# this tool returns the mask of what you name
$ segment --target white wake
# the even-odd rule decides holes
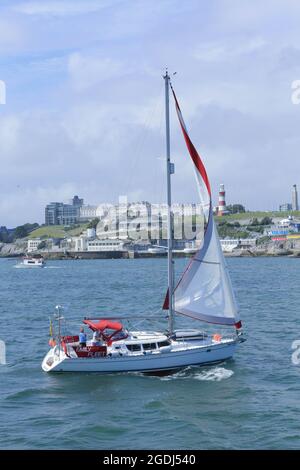
[[[230,378],[234,373],[232,370],[221,367],[215,367],[208,369],[203,370],[189,367],[174,374],[163,377],[160,377],[160,380],[165,381],[176,380],[193,379],[203,381],[213,381],[218,382]]]
[[[203,381],[219,381],[230,378],[234,373],[232,370],[227,369],[223,367],[215,367],[215,368],[199,372],[195,374],[193,378]]]

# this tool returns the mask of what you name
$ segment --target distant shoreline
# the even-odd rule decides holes
[[[127,252],[114,251],[110,252],[80,252],[64,254],[56,253],[37,253],[40,255],[46,260],[52,261],[73,260],[84,260],[107,259],[144,259],[149,258],[153,259],[158,258],[165,258],[168,256],[163,253],[156,254],[150,253],[133,253]],[[277,252],[273,253],[263,252],[249,252],[223,253],[225,258],[245,258],[280,257],[300,258],[300,252]],[[0,259],[18,259],[27,255],[22,253],[20,254],[0,254]],[[190,258],[194,255],[185,253],[174,253],[174,258]]]

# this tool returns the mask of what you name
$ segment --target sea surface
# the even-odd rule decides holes
[[[240,345],[234,359],[217,366],[188,369],[174,375],[160,378],[140,375],[46,374],[41,370],[41,361],[48,350],[49,318],[58,304],[65,306],[63,314],[70,330],[77,334],[83,316],[100,316],[104,314],[132,315],[131,323],[138,327],[166,327],[166,321],[160,307],[165,293],[166,277],[166,259],[52,261],[43,269],[14,269],[15,260],[0,259],[0,339],[6,342],[6,365],[0,365],[0,449],[300,449],[300,366],[292,363],[292,342],[300,339],[300,259],[284,258],[232,258],[227,260],[245,329],[247,341]],[[187,260],[176,260],[178,274],[183,270]]]

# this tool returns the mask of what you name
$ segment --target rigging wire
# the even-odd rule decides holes
[[[153,129],[156,129],[155,121],[157,121],[158,112],[161,119],[162,100],[163,88],[163,84],[160,84],[160,92],[156,95],[157,97],[154,102],[149,108],[147,113],[142,123],[138,125],[142,128],[137,137],[133,152],[130,159],[128,161],[129,176],[128,177],[126,186],[127,188],[127,194],[134,193],[131,188],[139,186],[137,184],[133,185],[134,180],[139,172],[138,170],[141,169],[141,164],[145,161],[143,157],[146,152],[149,143],[150,137],[153,138]]]

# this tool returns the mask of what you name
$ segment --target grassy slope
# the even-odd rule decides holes
[[[62,238],[70,236],[75,236],[79,235],[82,231],[86,229],[88,224],[81,224],[80,226],[75,228],[71,230],[65,230],[63,226],[57,225],[59,226],[47,226],[41,227],[34,231],[30,233],[29,238]]]

